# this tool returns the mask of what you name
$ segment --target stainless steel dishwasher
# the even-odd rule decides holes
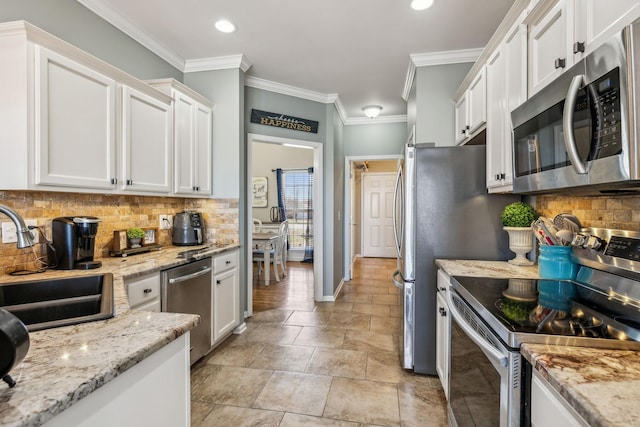
[[[212,258],[207,258],[170,269],[161,272],[162,296],[161,308],[163,312],[187,313],[200,315],[201,321],[199,325],[191,331],[190,340],[190,361],[192,365],[211,349],[211,332],[212,324],[211,320],[212,306]]]

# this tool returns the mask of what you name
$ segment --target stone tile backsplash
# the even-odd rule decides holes
[[[600,227],[636,231],[640,231],[640,195],[626,195],[587,197],[580,197],[554,194],[536,196],[535,207],[539,214],[552,218],[556,215],[564,212],[574,214],[582,223],[583,227]]]
[[[135,226],[143,228],[158,228],[158,215],[163,214],[173,215],[186,209],[202,211],[207,228],[207,241],[214,243],[239,243],[239,199],[201,199],[143,196],[90,194],[22,191],[0,191],[0,202],[13,208],[25,219],[36,219],[38,226],[43,227],[47,238],[51,239],[51,220],[56,217],[81,215],[98,217],[102,220],[98,228],[95,253],[96,258],[108,257],[112,247],[113,231],[130,228]],[[0,243],[0,274],[17,269],[34,269],[34,253],[32,249],[17,249],[15,243]],[[170,230],[158,230],[157,240],[160,245],[171,245]],[[46,254],[45,245],[41,243],[36,246],[36,254],[40,256]],[[0,222],[11,222],[5,215],[0,214]]]

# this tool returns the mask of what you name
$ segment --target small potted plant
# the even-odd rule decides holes
[[[127,236],[129,240],[130,248],[135,248],[142,247],[140,243],[142,239],[145,235],[145,231],[140,228],[135,227],[127,230]]]
[[[533,233],[531,225],[539,216],[531,205],[523,202],[515,202],[506,206],[501,214],[501,219],[504,227],[503,228],[509,235],[509,249],[515,253],[516,257],[507,262],[517,265],[531,265],[534,263],[527,259],[526,255],[533,247]]]

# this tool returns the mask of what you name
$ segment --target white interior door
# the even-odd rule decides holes
[[[362,233],[363,257],[374,257],[395,258],[396,254],[394,246],[392,212],[394,208],[393,196],[396,173],[365,173],[363,177],[363,184]]]

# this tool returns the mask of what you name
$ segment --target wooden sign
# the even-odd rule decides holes
[[[252,109],[251,114],[250,122],[270,126],[294,130],[311,133],[318,133],[319,122],[311,120],[289,116],[282,114],[262,111],[260,110]]]

